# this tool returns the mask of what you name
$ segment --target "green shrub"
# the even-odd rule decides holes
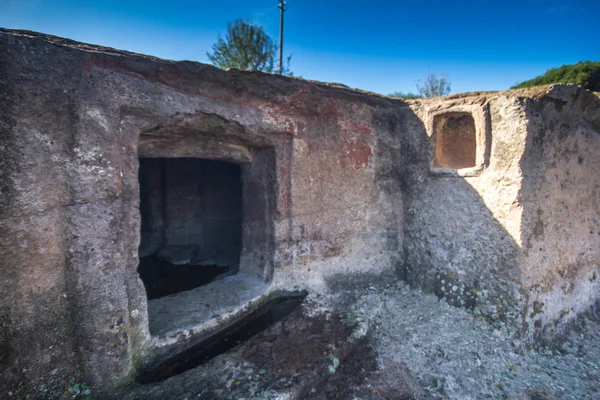
[[[550,69],[544,74],[530,80],[518,84],[512,87],[513,89],[518,88],[524,88],[555,83],[574,83],[580,85],[585,88],[594,91],[600,91],[600,62],[581,61],[576,64],[568,65],[564,65],[558,68]]]

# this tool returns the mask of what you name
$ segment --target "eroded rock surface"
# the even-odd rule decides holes
[[[516,336],[509,336],[470,313],[401,283],[395,285],[381,284],[354,286],[352,291],[310,298],[304,306],[285,319],[231,351],[202,366],[156,384],[127,386],[114,393],[102,394],[103,398],[136,400],[173,398],[230,399],[310,399],[314,400],[353,399],[470,399],[493,398],[526,399],[596,399],[600,393],[600,315],[592,314],[583,315],[563,339],[555,342],[553,347],[530,348]]]
[[[504,92],[475,93],[407,102],[334,85],[256,72],[225,71],[200,63],[167,61],[31,32],[1,29],[0,34],[0,369],[0,393],[13,398],[66,398],[129,387],[138,368],[170,346],[182,345],[252,309],[248,302],[195,326],[200,313],[185,315],[186,326],[169,327],[169,340],[152,334],[147,292],[138,272],[139,258],[149,255],[189,267],[207,263],[229,268],[241,281],[257,281],[258,298],[278,290],[307,289],[312,296],[356,293],[374,309],[369,322],[385,315],[366,343],[337,348],[338,360],[369,344],[378,365],[357,375],[356,362],[344,363],[348,376],[324,374],[333,364],[310,362],[331,338],[354,337],[354,330],[344,331],[338,317],[299,315],[289,321],[301,335],[284,331],[285,323],[222,359],[235,380],[224,382],[206,368],[173,379],[192,392],[202,394],[198,376],[215,377],[208,393],[218,396],[275,390],[284,393],[289,382],[296,396],[330,396],[341,385],[348,396],[475,396],[492,394],[491,381],[516,395],[533,397],[545,381],[539,378],[531,388],[498,381],[496,371],[485,379],[484,392],[444,371],[467,364],[446,364],[434,354],[422,359],[412,356],[402,329],[422,306],[431,311],[423,328],[440,331],[440,343],[457,340],[461,349],[468,344],[451,335],[457,325],[484,350],[501,349],[508,337],[528,346],[552,340],[594,304],[600,292],[600,175],[600,98],[576,86],[560,85]],[[315,368],[301,372],[310,381],[272,371],[256,385],[242,377],[262,370],[245,369],[250,356],[238,352],[264,345],[296,366],[293,356]],[[205,159],[198,164],[235,163],[227,188],[220,190],[221,178],[195,182],[199,169],[182,170],[184,162],[168,159]],[[457,310],[411,301],[400,280],[462,309]],[[360,293],[361,287],[384,280],[390,287],[369,297]],[[302,354],[285,354],[279,336],[306,348]],[[578,374],[595,374],[571,354],[560,360],[571,360]],[[484,341],[473,318],[488,327],[497,341]],[[134,391],[163,398],[169,385]],[[156,166],[140,186],[140,161]],[[173,295],[170,288],[191,288],[179,280],[159,295]],[[343,314],[359,301],[355,298],[344,308],[323,304]],[[304,392],[309,382],[323,388],[320,394]],[[574,386],[594,392],[595,386],[577,381]],[[392,387],[392,376],[404,376],[402,386]],[[313,348],[301,341],[312,335],[317,339]],[[549,390],[550,396],[563,396],[558,386]],[[555,362],[543,357],[530,365]],[[369,381],[373,391],[355,379]],[[193,310],[196,305],[183,304],[181,309]],[[162,164],[178,167],[170,172]]]

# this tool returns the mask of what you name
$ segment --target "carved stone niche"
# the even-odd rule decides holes
[[[489,161],[489,128],[487,107],[479,105],[459,105],[441,109],[429,110],[427,118],[427,130],[432,142],[432,152],[430,170],[432,174],[444,176],[477,176],[482,172]]]

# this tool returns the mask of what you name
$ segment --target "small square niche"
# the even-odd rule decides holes
[[[434,141],[433,168],[444,168],[455,169],[472,168],[476,166],[476,155],[477,145],[475,123],[473,117],[470,113],[462,112],[454,112],[437,115],[434,119]]]
[[[486,121],[487,115],[486,108],[469,105],[451,107],[446,109],[430,111],[428,118],[428,133],[431,139],[433,147],[430,172],[437,175],[460,176],[476,176],[483,171],[487,156],[487,125]]]

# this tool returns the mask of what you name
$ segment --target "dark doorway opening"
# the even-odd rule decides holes
[[[149,299],[159,298],[171,294],[196,288],[219,278],[236,273],[239,267],[242,231],[242,194],[241,169],[239,165],[225,162],[196,158],[140,158],[139,174],[140,192],[141,240],[139,249],[140,263],[138,269]]]

